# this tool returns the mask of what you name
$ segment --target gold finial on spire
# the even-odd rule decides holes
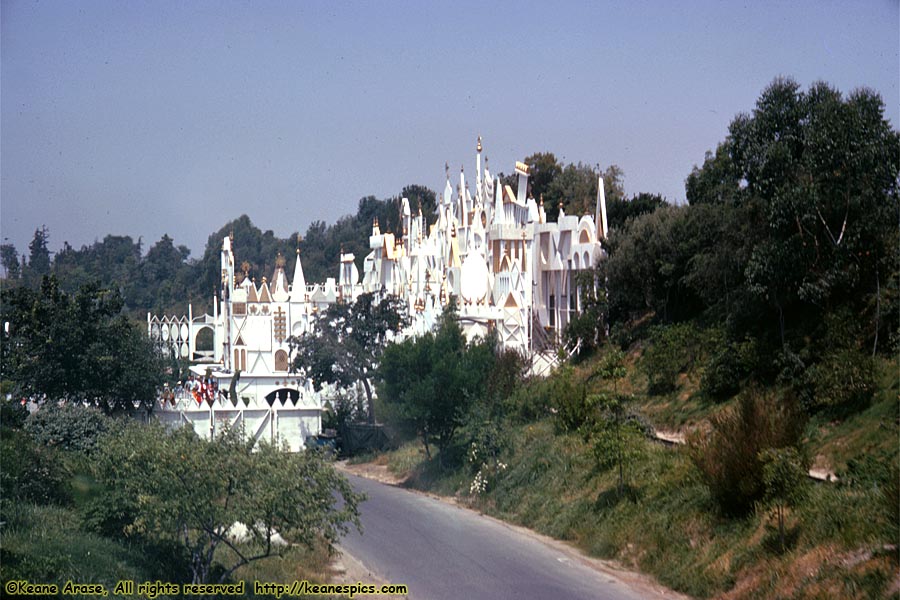
[[[445,162],[445,173],[448,180],[449,180],[449,163],[447,162]]]
[[[248,275],[250,269],[250,265],[248,261],[243,261],[241,265],[241,268],[243,272],[245,277]]]
[[[476,148],[479,153],[482,151],[482,139],[480,135],[479,135],[477,139],[477,148]]]
[[[277,254],[277,255],[275,263],[277,268],[284,268],[286,262],[284,257],[281,253],[280,250]]]
[[[540,206],[543,207],[544,202],[543,197],[543,193],[541,193],[540,196]]]

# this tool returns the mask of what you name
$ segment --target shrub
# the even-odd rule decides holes
[[[702,336],[700,331],[690,323],[680,323],[675,325],[655,327],[651,329],[650,344],[644,355],[643,367],[648,377],[649,383],[648,391],[652,394],[665,394],[676,390],[679,374],[691,370],[702,349]]]
[[[520,422],[532,422],[548,416],[551,410],[549,390],[550,386],[550,379],[535,378],[526,385],[522,385],[515,389],[504,401],[506,415]]]
[[[37,504],[55,504],[64,505],[70,503],[72,498],[69,475],[62,459],[54,449],[37,445],[32,439],[20,431],[7,430],[0,439],[0,455],[4,458],[0,471],[0,489],[3,513],[23,502],[31,502]]]
[[[810,410],[831,409],[861,409],[868,405],[875,391],[875,369],[872,357],[854,349],[844,348],[827,353],[820,362],[812,366],[806,373],[806,379],[813,392],[809,408]]]
[[[763,463],[760,457],[766,449],[794,447],[798,449],[805,422],[805,415],[793,400],[787,398],[779,400],[752,388],[739,397],[737,405],[723,410],[711,418],[708,430],[695,432],[688,439],[688,453],[721,510],[727,515],[742,515],[750,511],[765,492]]]
[[[558,431],[565,432],[575,432],[594,418],[594,398],[587,395],[585,387],[577,381],[574,371],[571,367],[564,367],[553,375],[549,382],[550,402],[556,412],[555,423]]]
[[[57,447],[66,450],[72,450],[88,454],[96,450],[100,438],[111,429],[113,421],[96,408],[73,404],[60,405],[47,403],[27,418],[23,427],[31,435],[38,444]]]
[[[755,341],[749,339],[739,343],[727,342],[717,345],[718,349],[708,361],[701,378],[700,389],[710,399],[721,401],[732,397],[740,391],[742,384],[754,370],[755,354],[757,350]]]
[[[19,402],[14,400],[8,400],[3,397],[0,401],[0,424],[3,428],[20,429],[28,416],[28,412],[25,406]]]

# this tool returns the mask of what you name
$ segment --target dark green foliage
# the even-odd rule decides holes
[[[505,404],[507,400],[520,386],[525,384],[530,366],[528,359],[514,349],[501,349],[494,338],[487,340],[488,345],[495,348],[490,374],[485,383],[486,387],[484,399],[491,415],[496,418],[501,413],[506,416]]]
[[[456,434],[466,421],[470,407],[484,395],[487,377],[494,359],[493,348],[490,341],[467,342],[457,319],[455,304],[451,304],[444,312],[435,331],[415,338],[388,345],[378,368],[379,395],[388,407],[394,419],[421,436],[427,455],[431,456],[430,444],[438,445],[440,466],[445,466],[444,456]]]
[[[517,387],[504,402],[506,415],[511,419],[518,422],[531,422],[549,416],[553,406],[553,397],[552,390],[554,386],[554,378],[537,378],[528,381]]]
[[[555,411],[557,430],[561,432],[574,432],[592,423],[595,416],[597,397],[588,394],[585,386],[577,378],[572,368],[564,366],[553,374],[548,384],[549,400]]]
[[[28,417],[24,424],[24,428],[35,440],[39,444],[89,454],[95,451],[104,434],[114,426],[113,421],[96,408],[80,405],[47,403]]]
[[[738,515],[747,513],[762,498],[765,491],[761,453],[769,449],[799,448],[806,417],[796,403],[786,398],[780,399],[751,388],[739,396],[737,404],[721,411],[712,417],[707,431],[698,431],[689,437],[688,444],[690,457],[720,508],[725,514]]]
[[[370,379],[377,368],[389,336],[396,334],[405,327],[408,319],[401,301],[393,295],[387,295],[378,301],[371,292],[358,296],[354,303],[335,303],[317,315],[315,332],[289,337],[288,343],[294,356],[292,369],[313,380],[318,391],[325,384],[332,384],[345,389],[360,383],[365,390],[368,410],[368,422],[375,424],[375,417]]]
[[[781,552],[784,551],[786,542],[785,525],[785,513],[787,508],[798,506],[805,498],[807,489],[808,465],[795,447],[785,447],[783,448],[769,448],[762,451],[759,457],[763,464],[764,502],[774,509],[777,514]]]
[[[21,264],[19,260],[18,252],[13,244],[6,243],[0,245],[0,261],[5,271],[5,276],[7,280],[17,280],[21,274]]]
[[[124,524],[124,532],[150,543],[176,542],[189,557],[188,567],[193,583],[225,582],[238,567],[282,553],[288,547],[271,543],[277,531],[287,542],[311,546],[323,539],[330,548],[347,530],[348,522],[359,526],[357,505],[364,498],[352,491],[347,481],[317,452],[290,453],[266,443],[255,445],[235,431],[226,431],[211,441],[202,440],[188,428],[169,432],[160,426],[135,424],[105,441],[95,463],[97,480],[104,488],[103,501],[93,504],[88,514],[91,525],[100,530],[113,531]],[[247,540],[239,545],[227,532],[236,521],[247,525]],[[214,559],[221,561],[222,566],[214,569]]]
[[[882,99],[869,90],[859,90],[845,97],[822,82],[803,92],[793,80],[778,79],[763,91],[752,114],[740,114],[731,123],[728,137],[686,181],[689,206],[659,208],[628,221],[608,239],[609,260],[601,265],[609,288],[609,318],[613,331],[622,331],[621,324],[649,316],[662,323],[691,321],[720,331],[710,346],[701,384],[705,395],[718,401],[729,397],[748,381],[788,385],[808,409],[845,416],[866,406],[874,386],[871,356],[892,346],[900,315],[896,282],[900,272],[900,231],[896,226],[900,209],[900,136],[885,119]],[[651,348],[647,353],[662,355],[650,371],[652,392],[671,391],[684,367],[671,352]]]
[[[651,344],[644,354],[642,367],[648,377],[649,383],[648,391],[652,394],[663,394],[671,392],[677,388],[679,375],[693,370],[704,353],[704,335],[692,323],[683,323],[674,325],[655,327],[650,332]]]
[[[67,293],[74,294],[83,286],[97,282],[103,288],[115,290],[120,294],[125,309],[132,311],[141,311],[140,317],[145,317],[145,311],[154,307],[156,287],[162,282],[148,279],[144,276],[142,265],[142,245],[140,240],[136,242],[129,236],[106,235],[102,240],[76,250],[65,241],[61,250],[54,257],[52,271],[59,283],[60,288]]]
[[[29,257],[26,273],[30,280],[38,281],[45,275],[49,274],[50,270],[50,256],[48,247],[49,235],[46,225],[36,229],[32,240],[29,244]]]
[[[4,393],[4,398],[0,398],[0,428],[7,429],[21,429],[29,415],[27,408],[16,398],[7,400]]]
[[[591,268],[578,272],[575,276],[580,300],[581,312],[573,316],[563,332],[563,336],[567,346],[572,348],[579,347],[576,357],[580,359],[588,356],[596,350],[607,335],[607,303],[606,292],[600,268]]]
[[[658,194],[641,193],[634,195],[631,199],[627,199],[618,194],[610,196],[607,192],[606,200],[607,208],[607,223],[609,230],[618,230],[623,228],[628,220],[653,212],[658,208],[668,205],[664,198]]]
[[[869,90],[854,91],[847,99],[824,83],[816,83],[805,94],[793,80],[779,78],[764,90],[752,115],[740,115],[731,124],[729,135],[701,170],[696,170],[688,180],[689,200],[694,204],[707,203],[746,206],[757,203],[763,208],[767,227],[760,230],[746,267],[747,289],[766,306],[771,331],[783,343],[814,328],[829,311],[838,306],[852,307],[860,323],[866,323],[866,338],[874,345],[879,332],[882,338],[896,327],[896,315],[888,316],[878,309],[884,281],[897,271],[898,171],[900,167],[900,136],[884,118],[882,98]]]
[[[17,394],[56,401],[87,402],[108,413],[123,410],[131,410],[137,405],[150,406],[162,377],[162,359],[145,334],[122,314],[122,300],[119,292],[102,289],[96,284],[85,285],[74,296],[62,292],[54,275],[44,278],[39,292],[23,287],[3,289],[2,319],[10,323],[10,333],[3,332],[2,370],[17,386]]]
[[[69,482],[70,475],[61,454],[53,448],[39,445],[21,430],[4,429],[0,441],[0,456],[2,456],[2,468],[0,468],[0,507],[4,521],[21,503],[52,504],[66,505],[72,501],[72,491]]]
[[[135,524],[139,516],[138,499],[121,488],[111,487],[105,488],[88,500],[82,510],[82,518],[84,529],[111,538],[137,538]]]
[[[823,408],[845,410],[850,409],[854,412],[866,407],[873,396],[876,387],[873,358],[857,350],[844,348],[827,352],[821,359],[806,372],[806,381],[814,393],[809,402],[809,410],[818,410]]]
[[[751,374],[755,372],[758,359],[756,355],[757,345],[754,339],[750,338],[740,342],[725,341],[720,335],[710,336],[708,351],[711,355],[705,366],[700,384],[700,388],[704,395],[713,400],[720,401],[733,397],[743,386]]]

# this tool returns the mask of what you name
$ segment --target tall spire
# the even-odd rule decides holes
[[[290,302],[304,302],[306,295],[306,284],[301,262],[299,244],[296,253],[296,260],[291,289],[290,298]]]

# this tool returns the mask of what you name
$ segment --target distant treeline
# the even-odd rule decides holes
[[[370,195],[359,200],[356,214],[344,216],[331,226],[320,220],[312,222],[303,236],[298,231],[285,238],[278,238],[271,230],[261,231],[246,214],[232,220],[210,235],[202,256],[192,259],[190,249],[165,235],[145,251],[141,240],[126,236],[108,235],[101,240],[77,249],[65,242],[61,250],[51,255],[48,245],[51,234],[46,227],[37,228],[26,252],[21,253],[11,244],[3,244],[0,253],[7,287],[21,285],[36,289],[44,275],[55,274],[62,291],[73,293],[88,282],[99,282],[103,287],[117,289],[124,298],[126,311],[139,318],[148,311],[158,314],[186,313],[188,303],[192,303],[196,313],[211,309],[211,299],[218,292],[222,240],[226,236],[233,235],[239,270],[246,266],[249,276],[259,281],[264,277],[271,278],[279,253],[285,258],[287,273],[292,273],[299,248],[306,281],[321,282],[338,274],[340,252],[354,253],[361,271],[363,258],[370,252],[368,245],[373,223],[377,217],[381,231],[402,234],[400,222],[400,198],[408,197],[414,214],[421,210],[429,224],[436,222],[437,198],[435,191],[420,185],[408,185],[396,196],[384,200]],[[627,217],[651,211],[665,202],[659,195],[639,194],[629,201],[624,200],[621,169],[613,165],[603,172],[597,167],[560,163],[552,153],[536,153],[525,159],[533,168],[529,193],[544,200],[549,219],[555,219],[561,204],[568,213],[593,213],[599,174],[605,177],[610,223],[622,225]],[[515,177],[501,174],[501,180],[515,187]]]

